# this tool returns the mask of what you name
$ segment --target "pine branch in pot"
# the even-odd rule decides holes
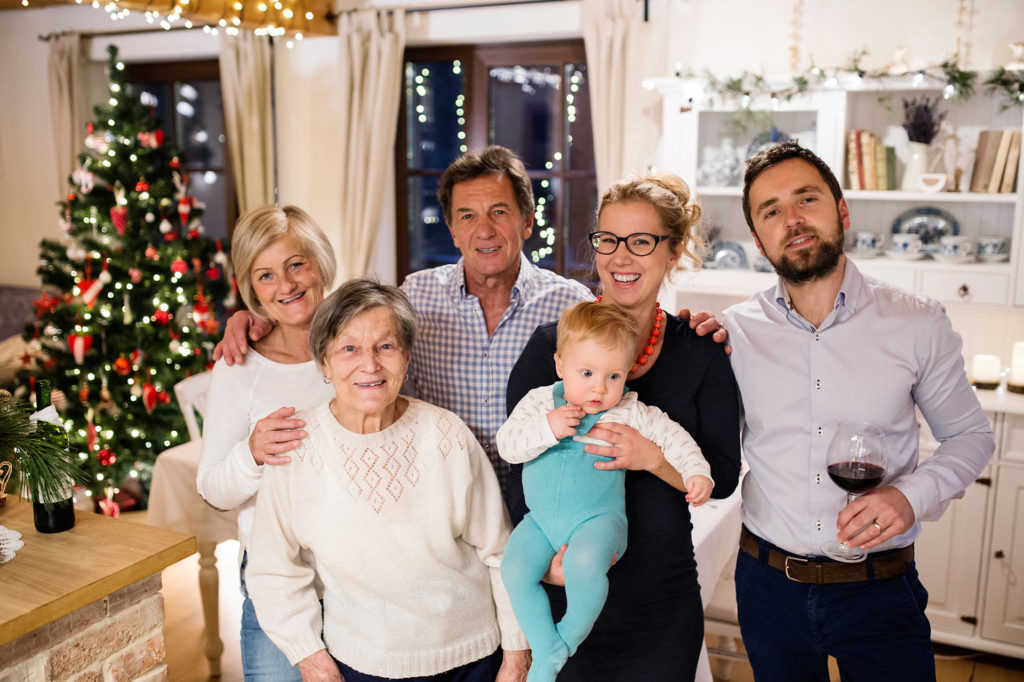
[[[920,177],[928,171],[927,157],[929,146],[938,134],[942,123],[948,112],[938,110],[938,106],[941,101],[940,97],[930,98],[926,96],[903,98],[904,119],[903,127],[907,133],[909,141],[908,157],[900,188],[905,191],[916,191],[921,189]]]
[[[74,483],[83,481],[83,475],[75,459],[66,446],[51,438],[30,418],[31,406],[13,398],[5,391],[0,393],[0,459],[9,462],[18,475],[17,487],[22,497],[31,496],[36,526],[40,532],[58,532],[72,527],[74,523],[72,494]]]

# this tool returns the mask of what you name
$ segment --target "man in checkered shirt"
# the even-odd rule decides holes
[[[521,250],[533,227],[534,201],[531,183],[521,159],[504,147],[494,146],[462,155],[447,168],[439,181],[438,196],[455,245],[463,255],[458,262],[409,274],[401,286],[417,312],[419,324],[404,391],[409,394],[453,411],[466,422],[492,461],[504,493],[509,465],[499,457],[493,438],[506,417],[505,389],[512,367],[537,326],[557,320],[565,307],[594,297],[586,287],[530,263]]]

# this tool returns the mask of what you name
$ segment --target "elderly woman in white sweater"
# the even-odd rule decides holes
[[[247,579],[260,624],[292,663],[297,663],[304,679],[355,682],[413,678],[417,680],[514,681],[524,677],[529,648],[517,625],[500,578],[500,559],[511,528],[496,477],[486,455],[463,422],[450,411],[399,395],[415,334],[415,312],[400,289],[361,279],[348,282],[324,301],[314,318],[309,337],[311,351],[336,397],[295,416],[304,420],[307,436],[292,453],[291,465],[265,470],[260,486],[250,547],[251,559]],[[324,583],[322,614],[315,583],[317,577]]]

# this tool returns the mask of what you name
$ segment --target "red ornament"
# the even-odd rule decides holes
[[[144,180],[140,180],[136,185],[135,190],[137,192],[148,192],[149,188],[149,184]]]
[[[106,516],[113,518],[119,518],[120,509],[119,504],[111,499],[101,499],[98,504],[102,513]]]
[[[105,466],[109,466],[115,463],[117,460],[115,453],[109,449],[103,447],[98,454],[98,459],[101,465]]]
[[[87,122],[87,133],[91,135],[94,131],[94,127],[92,122]]]
[[[131,362],[135,369],[138,369],[140,364],[144,359],[144,355],[141,350],[137,349],[130,354]]]
[[[87,403],[90,391],[89,386],[85,386],[79,390],[79,401],[82,403]]]
[[[33,301],[33,305],[36,309],[37,317],[42,317],[43,314],[47,312],[53,313],[56,309],[56,305],[60,303],[60,298],[56,296],[52,296],[44,290],[39,300]]]
[[[90,453],[94,450],[97,442],[98,434],[96,426],[91,422],[87,423],[86,436],[87,448]]]
[[[192,199],[189,197],[182,197],[178,204],[179,217],[183,228],[187,225],[192,205]]]
[[[180,161],[178,157],[174,157],[170,160],[169,164],[171,168],[175,170],[179,169],[180,165]]]
[[[156,406],[157,402],[157,391],[154,386],[147,381],[144,384],[142,388],[142,397],[144,406],[148,413],[152,413]]]
[[[76,195],[73,193],[69,193],[66,198],[68,202],[72,202],[76,199]]]
[[[145,258],[155,261],[159,259],[159,251],[152,246],[148,246],[145,251]]]
[[[156,324],[162,325],[166,325],[170,320],[170,316],[169,312],[162,310],[156,310],[152,316],[153,320]]]
[[[188,265],[185,260],[181,258],[177,258],[171,263],[170,267],[171,271],[177,274],[181,275],[188,271]]]
[[[83,302],[91,309],[95,303],[104,285],[110,282],[112,278],[107,269],[107,265],[104,263],[104,268],[97,279],[93,280],[83,279],[77,283]]]
[[[208,280],[214,281],[220,278],[220,269],[215,266],[210,266],[206,271],[206,276]]]
[[[169,392],[163,391],[159,391],[157,394],[157,399],[160,404],[169,404],[171,400],[171,396],[170,396]]]
[[[68,334],[68,345],[77,365],[83,364],[85,353],[91,348],[92,340],[92,336],[87,335],[83,336],[75,334]]]
[[[200,233],[197,229],[190,229],[187,234],[187,238],[190,239],[195,239],[199,237]]]
[[[123,376],[127,376],[131,371],[132,367],[130,362],[126,357],[121,356],[114,361],[113,366],[116,373]]]
[[[141,271],[137,268],[130,268],[128,272],[132,283],[140,283],[142,279],[142,275]]]
[[[118,205],[110,208],[110,215],[112,223],[120,236],[124,235],[126,231],[127,219],[127,207],[122,205]]]
[[[177,232],[171,232],[164,235],[165,242],[173,242],[177,240],[179,236]]]

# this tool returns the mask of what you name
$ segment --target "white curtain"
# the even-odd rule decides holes
[[[356,11],[339,16],[339,39],[341,43],[341,59],[338,65],[341,100],[341,118],[336,122],[341,131],[341,145],[336,156],[343,170],[338,194],[340,205],[339,238],[334,241],[342,279],[366,274],[370,266],[376,236],[380,228],[383,196],[391,172],[402,83],[402,59],[405,43],[405,16],[402,10],[388,12]]]
[[[274,138],[271,84],[271,46],[268,38],[259,36],[247,30],[242,30],[235,36],[224,35],[221,39],[219,60],[226,129],[240,213],[274,202]]]
[[[48,65],[48,82],[50,98],[52,130],[56,156],[57,196],[64,196],[68,190],[68,177],[78,165],[77,154],[84,150],[84,142],[86,135],[86,124],[89,120],[88,97],[87,57],[83,52],[83,41],[78,33],[69,33],[51,38]]]
[[[593,125],[597,180],[600,192],[626,174],[640,174],[645,172],[656,144],[660,111],[650,93],[642,89],[643,78],[662,71],[657,36],[643,20],[643,3],[637,0],[585,0],[582,4],[582,23],[587,59]]]

